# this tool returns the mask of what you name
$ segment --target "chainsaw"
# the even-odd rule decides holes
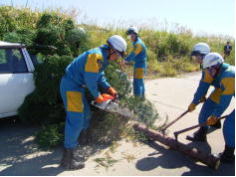
[[[91,105],[99,109],[110,113],[117,114],[126,118],[134,118],[135,116],[133,112],[134,111],[132,111],[127,108],[122,107],[120,106],[118,101],[114,99],[115,100],[110,99],[110,100],[105,101],[101,103],[98,103],[94,101],[91,102]]]

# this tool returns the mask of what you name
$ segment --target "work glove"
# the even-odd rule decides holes
[[[197,105],[198,104],[191,103],[188,107],[188,111],[191,112],[195,110]],[[206,100],[205,96],[203,96],[199,101],[199,103],[205,102]]]
[[[218,119],[216,116],[209,116],[206,122],[208,126],[211,126],[217,123]]]
[[[195,110],[196,106],[196,104],[192,103],[188,106],[188,111],[191,112],[194,110]]]
[[[118,94],[116,90],[112,87],[109,87],[107,91],[109,94],[115,98],[117,98]]]
[[[100,103],[99,104],[109,100],[113,100],[115,98],[111,95],[107,94],[104,93],[104,94],[99,95],[95,100],[96,103]]]

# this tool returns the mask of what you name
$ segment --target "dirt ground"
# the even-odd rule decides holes
[[[124,140],[118,142],[113,146],[109,148],[100,146],[92,147],[95,151],[91,157],[86,161],[86,168],[74,171],[66,171],[58,166],[62,154],[62,148],[58,148],[52,151],[45,151],[39,150],[34,142],[33,134],[37,131],[37,127],[27,127],[23,125],[18,121],[13,119],[0,120],[0,176],[10,175],[11,176],[20,175],[25,176],[29,175],[33,176],[42,175],[40,176],[48,175],[53,176],[58,175],[75,176],[84,175],[112,176],[124,175],[128,176],[141,175],[149,176],[153,175],[158,176],[178,176],[182,175],[207,176],[216,176],[220,175],[224,176],[228,175],[235,176],[235,165],[228,165],[222,164],[216,172],[200,162],[196,162],[179,152],[168,149],[167,147],[157,142],[151,142],[146,144]],[[154,103],[162,119],[156,122],[157,125],[161,125],[167,116],[169,121],[174,119],[183,112],[185,111],[192,98],[202,73],[197,72],[185,75],[175,78],[165,78],[146,81],[146,97]],[[222,152],[224,148],[224,142],[221,128],[208,134],[208,143],[191,143],[191,146],[195,146],[207,152],[216,153]],[[173,136],[173,132],[189,126],[197,124],[197,119],[201,106],[200,104],[197,109],[192,113],[187,114],[186,116],[171,127],[168,132],[169,136]],[[179,140],[187,145],[189,142],[185,138],[187,134],[191,134],[193,131],[180,135]],[[224,114],[229,113],[235,106],[233,101]]]

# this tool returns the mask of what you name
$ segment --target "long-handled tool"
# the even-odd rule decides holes
[[[175,139],[178,140],[178,135],[185,132],[195,129],[195,128],[207,126],[207,122],[205,122],[200,124],[199,124],[186,128],[179,131],[174,132]],[[220,117],[218,121],[219,121],[226,118],[228,115],[222,117]]]
[[[160,130],[164,135],[167,128],[168,128],[179,120],[183,117],[189,112],[191,111],[187,110],[184,112],[179,116],[171,122],[165,126]],[[196,106],[201,103],[206,101],[206,98],[204,97],[202,97],[199,101],[197,105]]]
[[[184,112],[179,116],[171,122],[164,127],[160,130],[164,135],[167,128],[168,128],[180,119],[190,111],[187,110]]]

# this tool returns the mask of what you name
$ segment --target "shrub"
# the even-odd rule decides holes
[[[64,123],[60,123],[58,124],[54,124],[47,126],[43,126],[40,132],[38,132],[36,136],[36,140],[40,147],[44,149],[50,148],[54,147],[63,142],[64,134],[63,129],[64,131]]]
[[[33,30],[23,29],[19,29],[14,32],[10,32],[3,35],[3,40],[6,41],[11,42],[22,43],[29,47],[31,47],[33,44],[33,39],[35,36],[35,31]]]
[[[67,65],[72,61],[72,58],[68,56],[61,56],[53,55],[55,56],[50,56],[44,59],[44,63],[37,65],[36,69],[34,73],[35,84],[36,88],[34,92],[27,96],[22,106],[20,107],[19,112],[20,119],[24,122],[28,123],[41,124],[56,123],[64,120],[64,111],[59,92],[59,85],[61,78],[64,74],[64,70]]]
[[[5,34],[10,32],[14,32],[17,30],[22,29],[33,30],[35,29],[35,25],[38,20],[39,16],[39,12],[34,12],[29,9],[25,8],[20,9],[8,6],[1,6],[0,9],[0,39],[2,39]]]

